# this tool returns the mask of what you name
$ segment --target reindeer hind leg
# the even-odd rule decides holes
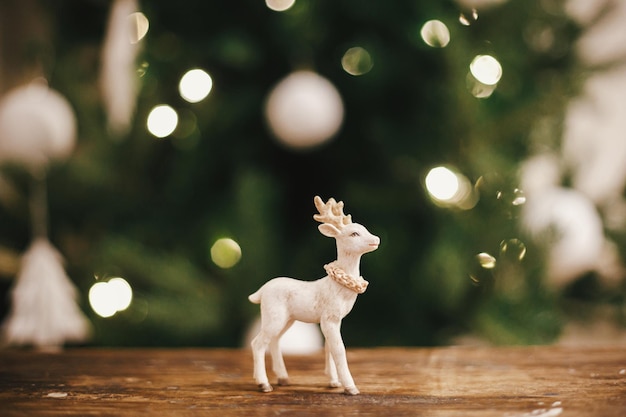
[[[252,340],[251,346],[253,354],[254,366],[254,378],[261,392],[269,392],[273,390],[272,386],[269,383],[265,366],[265,354],[269,344],[269,340],[262,329],[257,336]]]
[[[254,362],[254,378],[261,392],[271,392],[273,389],[268,380],[265,362],[265,357],[268,347],[272,347],[271,351],[273,358],[273,367],[275,371],[277,365],[280,373],[278,378],[285,377],[286,371],[281,354],[278,360],[274,359],[274,341],[279,339],[281,334],[285,331],[289,322],[288,313],[274,307],[271,311],[266,312],[262,305],[262,320],[261,329],[259,333],[254,339],[251,344]]]
[[[272,369],[278,378],[278,385],[284,386],[289,384],[289,379],[282,353],[280,347],[280,339],[285,332],[294,324],[294,320],[289,320],[284,326],[278,335],[273,338],[270,342],[270,351],[272,358]]]

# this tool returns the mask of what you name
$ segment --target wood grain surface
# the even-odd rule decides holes
[[[577,416],[626,417],[626,348],[622,346],[610,347],[465,347],[348,349],[348,361],[361,395],[345,396],[340,389],[327,388],[322,354],[306,356],[285,356],[292,385],[276,387],[272,393],[258,393],[252,378],[252,354],[246,350],[204,349],[70,349],[57,353],[45,353],[23,350],[0,350],[0,416],[133,416],[137,415],[182,416],[377,416],[430,416],[573,417]]]

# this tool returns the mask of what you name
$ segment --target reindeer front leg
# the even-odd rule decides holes
[[[331,357],[330,360],[334,361],[339,381],[344,387],[344,393],[350,395],[356,395],[360,393],[356,386],[349,370],[347,362],[347,358],[344,344],[341,337],[340,328],[341,321],[338,319],[323,319],[320,324],[323,333],[326,340],[326,347],[330,352]],[[332,374],[331,376],[331,384],[332,382]]]

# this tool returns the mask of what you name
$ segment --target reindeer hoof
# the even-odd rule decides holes
[[[278,385],[281,386],[288,386],[289,384],[289,379],[287,378],[278,378]]]
[[[352,386],[354,387],[346,387],[344,390],[344,394],[347,395],[358,395],[360,392],[356,386]]]
[[[273,390],[272,386],[268,383],[261,383],[263,384],[258,384],[259,391],[265,393],[273,391]]]
[[[337,388],[341,387],[341,383],[338,381],[330,381],[329,386],[331,388]]]

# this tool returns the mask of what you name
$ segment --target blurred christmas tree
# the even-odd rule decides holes
[[[50,236],[67,260],[67,271],[85,295],[82,301],[95,326],[93,343],[105,345],[176,345],[237,346],[258,308],[247,302],[247,295],[271,277],[283,275],[313,280],[323,275],[322,265],[334,259],[334,245],[318,233],[313,217],[313,195],[344,200],[352,216],[382,238],[381,248],[362,263],[362,272],[371,285],[343,326],[347,345],[426,345],[447,343],[460,334],[473,333],[496,343],[540,343],[555,340],[563,324],[557,295],[544,286],[543,256],[519,227],[519,212],[526,202],[518,174],[521,162],[539,147],[556,146],[567,99],[577,91],[571,44],[578,32],[558,1],[479,2],[493,7],[473,8],[471,2],[378,2],[297,0],[287,11],[273,11],[261,0],[235,2],[141,2],[142,15],[134,15],[133,44],[114,51],[112,56],[132,60],[132,76],[126,80],[123,67],[114,66],[103,91],[119,90],[120,104],[103,105],[102,68],[113,59],[102,52],[116,41],[111,38],[112,3],[100,0],[60,0],[51,5],[37,2],[38,17],[22,15],[22,19],[42,19],[51,34],[20,44],[20,53],[39,63],[44,77],[74,105],[79,126],[77,150],[67,162],[52,167],[49,173]],[[301,126],[341,115],[336,131],[302,137],[281,133],[265,107],[271,90],[289,75],[300,70],[323,78],[312,78],[304,113],[291,115]],[[0,244],[9,259],[26,246],[28,224],[22,209],[24,188],[19,170],[4,170],[2,199]],[[121,276],[131,285],[134,297],[128,308],[104,319],[90,310],[86,295],[94,283]],[[209,95],[197,101],[181,98],[178,81],[190,69],[201,69],[210,75]],[[150,113],[157,105],[169,105],[177,114],[177,124],[158,138],[146,128]],[[15,1],[4,4],[2,12],[19,16],[26,9]],[[547,119],[557,121],[548,135],[535,134]],[[1,271],[8,279],[14,272],[9,261]],[[14,35],[5,28],[2,36],[26,36],[23,28]],[[425,178],[435,166],[434,174],[432,187]],[[4,78],[3,91],[17,81]],[[220,238],[230,238],[229,244],[214,246]],[[136,94],[131,106],[122,96]],[[440,186],[455,186],[448,196]]]

